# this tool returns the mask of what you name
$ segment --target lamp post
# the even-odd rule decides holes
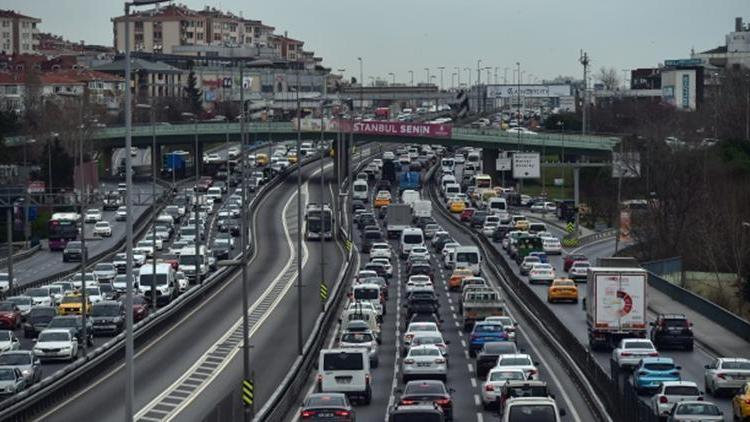
[[[297,338],[297,343],[298,355],[302,355],[303,350],[302,315],[302,259],[301,255],[302,249],[302,212],[301,189],[301,169],[298,158],[297,169],[297,254],[296,258],[297,264],[297,311],[298,315]],[[301,119],[301,111],[299,94],[300,88],[300,75],[298,68],[296,76],[297,87],[296,92],[296,114],[298,123]],[[297,139],[296,146],[298,157],[301,150],[301,125],[297,124]],[[362,60],[359,57],[360,63],[360,73]]]
[[[194,113],[188,112],[184,112],[180,115],[192,119],[194,126],[194,145],[195,155],[194,160],[195,178],[194,205],[195,227],[196,234],[195,237],[195,253],[196,257],[195,262],[195,284],[201,284],[202,282],[200,273],[201,269],[200,261],[198,258],[200,255],[201,234],[199,221],[200,221],[199,211],[200,207],[200,192],[197,185],[200,178],[200,163],[202,158],[199,152],[197,117]]]
[[[557,124],[561,129],[561,147],[562,145],[561,154],[561,172],[563,182],[560,186],[560,200],[566,199],[564,197],[565,170],[564,165],[565,159],[564,136],[564,121],[558,121]]]
[[[424,69],[426,72],[426,84],[429,85],[430,81],[430,71],[429,67],[425,67]]]
[[[521,123],[521,93],[520,88],[522,75],[520,66],[520,62],[516,62],[517,70],[517,94],[518,98],[517,109],[517,122],[519,129]],[[521,131],[519,130],[517,132],[517,143],[518,149],[520,152],[521,136]]]
[[[438,68],[440,71],[440,91],[444,90],[443,89],[443,72],[445,68],[444,66],[439,66]]]
[[[510,67],[505,67],[504,70],[503,84],[507,84],[507,74]]]
[[[391,72],[389,72],[388,75],[392,77],[392,85],[395,85],[396,81],[395,83],[395,73]]]
[[[36,143],[36,139],[28,139],[24,140],[23,147],[23,160],[24,169],[25,173],[26,181],[24,189],[24,248],[28,249],[29,247],[30,228],[29,219],[29,205],[30,199],[28,189],[29,191],[29,182],[30,182],[27,159],[27,145]]]
[[[414,74],[413,70],[409,70],[410,78],[410,86],[414,86]]]
[[[360,113],[364,115],[363,87],[363,61],[362,57],[358,57],[359,64],[360,70]],[[298,80],[299,78],[299,71],[297,75],[298,76]],[[297,95],[298,97],[299,95],[299,90]],[[299,144],[298,146],[298,152],[299,150]],[[298,116],[299,120],[300,116]],[[299,85],[299,80],[298,82]]]
[[[471,68],[467,67],[465,67],[464,70],[465,71],[467,72],[468,78],[468,88],[470,89],[472,84],[471,75]]]
[[[371,76],[369,76],[369,78],[371,82],[371,86],[375,87],[375,77]]]
[[[460,67],[456,66],[457,67],[454,67],[456,75],[457,75],[457,86],[460,90],[461,82],[460,75],[461,71]]]
[[[136,108],[139,109],[149,110],[152,133],[151,162],[152,160],[152,216],[151,220],[152,230],[152,247],[153,251],[152,262],[152,279],[150,292],[151,296],[151,304],[153,309],[157,310],[156,283],[156,229],[155,225],[156,219],[156,151],[155,113],[152,100],[149,104],[136,104]]]
[[[498,83],[498,70],[501,68],[497,66],[495,66],[494,69],[494,84],[497,85]]]
[[[455,81],[456,73],[454,72],[452,72],[451,77],[451,89],[455,89]]]
[[[48,180],[48,185],[47,187],[49,192],[52,193],[53,186],[52,177],[52,157],[51,150],[53,146],[52,137],[57,141],[59,134],[55,132],[52,132],[50,137],[48,141]]]

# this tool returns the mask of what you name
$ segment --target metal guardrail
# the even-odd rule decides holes
[[[540,132],[533,135],[520,135],[520,144],[523,146],[550,147],[564,147],[573,149],[578,148],[604,150],[608,151],[621,141],[618,137],[589,135],[583,135],[568,133],[563,134],[557,133],[552,133]],[[476,128],[454,127],[452,131],[453,132],[452,139],[463,140],[461,139],[481,141],[483,140],[514,144],[519,143],[519,134],[507,132],[505,130],[492,128]]]
[[[14,264],[23,260],[31,256],[35,253],[41,249],[41,245],[39,243],[34,246],[28,249],[23,249],[22,251],[13,254],[13,262]],[[0,259],[0,267],[7,265],[8,261],[8,257]]]

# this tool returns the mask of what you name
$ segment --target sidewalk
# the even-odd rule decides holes
[[[734,357],[741,357],[750,359],[750,343],[741,338],[699,313],[691,309],[679,302],[673,300],[658,290],[651,288],[649,291],[649,309],[655,313],[675,313],[684,314],[693,324],[693,330],[695,337],[703,348],[719,356]]]

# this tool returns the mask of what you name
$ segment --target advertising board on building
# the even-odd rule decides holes
[[[566,97],[571,96],[571,86],[566,84],[546,85],[539,85],[537,84],[527,85],[501,84],[499,85],[488,85],[486,91],[487,98],[509,98],[518,97],[520,88],[520,96],[526,98],[532,97],[535,98]]]
[[[517,179],[527,179],[540,178],[541,171],[540,170],[540,153],[516,153],[512,155],[513,173],[513,177]]]

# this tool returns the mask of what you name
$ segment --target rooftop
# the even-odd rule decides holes
[[[41,22],[41,19],[36,18],[24,15],[18,13],[13,10],[6,10],[0,9],[0,18],[6,18],[27,19],[32,20],[36,22]]]

